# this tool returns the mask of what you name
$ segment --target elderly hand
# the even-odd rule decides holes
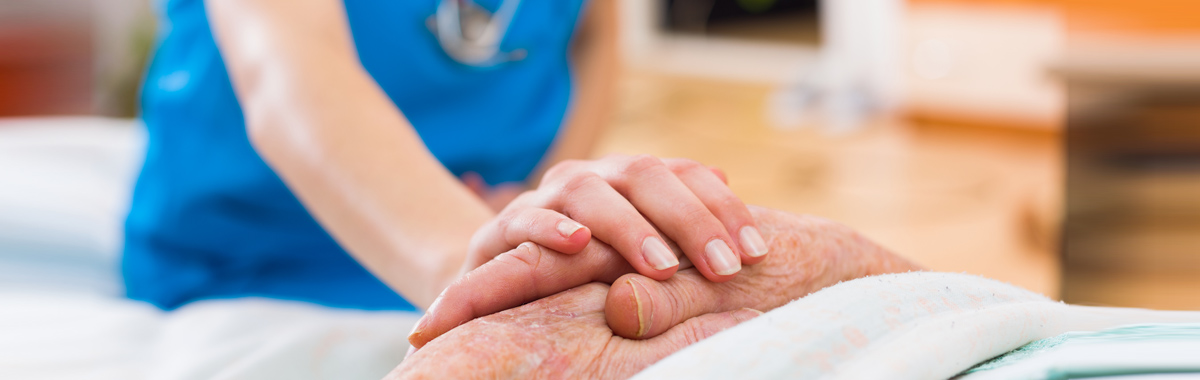
[[[684,320],[708,313],[730,311],[745,307],[760,310],[769,310],[832,284],[869,275],[917,270],[917,266],[885,250],[847,227],[819,218],[800,216],[762,208],[750,208],[773,253],[766,261],[751,267],[730,282],[712,283],[694,269],[685,270],[665,281],[658,281],[633,273],[627,263],[612,260],[613,250],[595,240],[577,255],[562,255],[534,244],[525,244],[468,274],[446,289],[417,326],[409,340],[415,347],[419,347],[461,324],[476,318],[513,307],[589,282],[597,281],[614,284],[608,296],[605,311],[609,325],[617,335],[630,338],[653,338]]]
[[[604,379],[627,378],[675,351],[760,314],[756,310],[744,309],[722,313],[708,314],[689,319],[665,331],[660,337],[644,340],[629,340],[614,336],[604,321],[605,298],[609,287],[599,284],[588,284],[519,307],[472,321],[455,329],[404,360],[386,379],[535,379],[550,378],[573,379]]]

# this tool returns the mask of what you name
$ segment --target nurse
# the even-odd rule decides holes
[[[461,274],[529,240],[565,255],[581,251],[589,244],[611,245],[634,270],[655,279],[666,279],[679,268],[679,260],[665,241],[673,241],[707,279],[725,282],[744,265],[761,261],[767,249],[746,207],[727,189],[720,174],[692,161],[642,156],[583,161],[600,126],[613,87],[616,47],[614,0],[518,0],[164,0],[160,5],[162,33],[142,93],[143,118],[150,139],[128,219],[122,268],[129,296],[169,310],[200,299],[258,296],[306,301],[335,307],[402,310],[429,307],[439,293]],[[515,196],[539,177],[539,168],[549,168],[537,188]],[[508,206],[497,214],[489,205]]]

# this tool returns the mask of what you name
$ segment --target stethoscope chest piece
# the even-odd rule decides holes
[[[427,20],[428,25],[442,48],[450,58],[465,65],[477,67],[489,67],[504,63],[523,59],[527,54],[524,49],[515,49],[510,52],[502,52],[500,46],[509,29],[520,0],[504,0],[496,11],[492,13],[470,0],[441,0],[434,15]]]

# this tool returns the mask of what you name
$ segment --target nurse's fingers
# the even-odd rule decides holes
[[[754,264],[763,261],[768,251],[766,243],[759,231],[756,224],[747,207],[720,178],[714,173],[713,169],[702,165],[692,160],[673,158],[662,160],[666,165],[691,191],[723,225],[731,237],[736,235],[740,252],[740,259],[743,264]]]
[[[665,279],[675,273],[679,263],[678,259],[650,222],[643,217],[641,212],[604,179],[592,172],[584,172],[563,183],[562,188],[552,200],[549,208],[562,210],[564,214],[585,225],[590,229],[592,237],[608,244],[614,248],[640,273],[655,279]]]
[[[726,173],[722,170],[716,167],[710,166],[707,168],[716,176],[720,179],[723,184],[728,185],[728,179]]]
[[[591,239],[591,231],[581,224],[555,211],[541,208],[523,208],[519,207],[506,210],[483,226],[473,235],[469,248],[474,254],[469,256],[473,262],[469,263],[471,269],[483,264],[497,255],[515,248],[521,243],[532,242],[561,253],[572,254],[581,252]]]
[[[418,323],[408,338],[413,347],[420,348],[435,338],[468,321],[525,304],[541,298],[591,282],[610,283],[623,274],[632,272],[633,268],[606,244],[593,239],[582,252],[574,255],[565,255],[531,243],[524,243],[515,249],[500,255],[455,281],[438,298]]]
[[[608,182],[640,212],[669,238],[675,241],[696,267],[707,279],[718,282],[729,281],[741,268],[740,252],[723,223],[697,196],[661,159],[651,156],[635,156],[621,160],[611,161],[617,168],[601,172],[608,177]],[[606,235],[597,224],[580,221],[592,227],[594,235],[605,241]],[[707,174],[711,176],[711,172],[697,164]],[[724,184],[717,181],[716,186],[726,188]]]

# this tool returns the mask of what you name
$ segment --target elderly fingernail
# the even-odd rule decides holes
[[[556,228],[560,235],[566,238],[570,238],[574,233],[585,227],[584,226],[572,220],[568,219],[564,219],[558,223]]]
[[[739,323],[747,321],[757,317],[763,314],[763,312],[753,309],[747,308],[743,308],[732,312],[732,315]]]
[[[649,265],[657,270],[662,270],[676,266],[680,263],[675,255],[662,239],[651,235],[644,240],[642,247],[644,258]]]
[[[740,260],[733,252],[728,244],[720,239],[714,239],[705,246],[705,250],[708,263],[713,272],[719,275],[729,275],[738,272],[741,268]]]
[[[428,324],[431,323],[431,316],[435,311],[440,302],[444,299],[445,293],[443,290],[435,299],[426,310],[426,313],[415,323],[413,328],[408,337],[408,341],[415,347],[419,343],[424,344],[424,342],[418,342],[423,339],[422,335]]]
[[[410,348],[409,355],[415,350],[417,341],[420,339],[421,330],[421,326],[425,323],[427,319],[427,315],[419,319],[414,325],[407,338],[410,343]]]
[[[746,226],[740,230],[739,235],[741,246],[744,252],[751,257],[760,257],[768,253],[768,248],[757,228],[750,226]]]
[[[639,291],[640,283],[631,277],[627,280],[627,284],[631,287],[631,295],[634,300],[638,322],[638,330],[635,335],[635,337],[640,338],[646,334],[650,326],[651,320],[646,314],[641,295]]]

